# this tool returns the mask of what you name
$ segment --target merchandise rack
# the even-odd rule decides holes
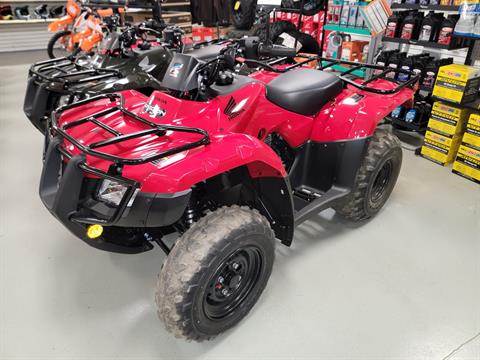
[[[447,45],[434,42],[425,41],[421,40],[411,40],[399,38],[392,38],[383,36],[382,41],[395,43],[422,46],[428,48],[436,49],[455,50],[471,47],[471,43],[468,41],[463,43],[457,44],[451,42],[451,43]]]

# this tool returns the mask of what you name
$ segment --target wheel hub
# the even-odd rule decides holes
[[[230,315],[247,297],[258,280],[262,266],[262,258],[258,248],[249,245],[249,247],[238,250],[226,259],[218,268],[210,282],[204,297],[204,307],[205,315],[211,319],[222,319]]]

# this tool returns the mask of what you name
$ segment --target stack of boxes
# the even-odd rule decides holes
[[[467,126],[466,131],[463,136],[462,143],[459,149],[453,168],[452,172],[469,179],[480,184],[480,114],[475,113],[470,116]]]
[[[455,161],[452,172],[480,183],[480,114],[462,105],[476,100],[480,83],[480,69],[464,65],[453,64],[440,67],[433,91],[433,97],[441,100],[434,103],[428,125],[428,130],[425,135],[425,140],[421,150],[421,155],[426,158],[444,166]],[[448,103],[440,101],[445,99]]]
[[[450,164],[454,160],[464,132],[466,123],[470,114],[469,110],[446,104],[438,101],[433,104],[430,120],[427,127],[428,129],[425,135],[425,140],[421,150],[421,155],[426,158],[435,162],[443,166]]]

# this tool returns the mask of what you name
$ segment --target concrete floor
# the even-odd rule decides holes
[[[38,54],[29,54],[18,57],[0,57],[0,356],[4,359],[247,359],[480,359],[480,187],[452,174],[447,170],[405,151],[404,166],[397,186],[385,209],[374,220],[358,225],[344,222],[329,211],[302,225],[297,231],[292,248],[278,246],[276,262],[268,287],[252,313],[237,327],[213,341],[199,344],[178,340],[169,335],[156,317],[154,303],[154,286],[164,255],[158,250],[139,255],[118,255],[95,250],[76,239],[45,210],[37,194],[41,165],[42,136],[27,122],[22,110],[27,64]]]

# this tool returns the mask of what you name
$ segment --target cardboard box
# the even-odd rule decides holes
[[[480,83],[480,69],[472,66],[456,64],[451,64],[440,67],[438,73],[432,95],[438,98],[461,104],[473,101],[476,97]]]
[[[452,169],[452,172],[466,178],[479,184],[480,184],[480,149],[475,149],[465,145],[461,145],[459,149],[455,162]]]
[[[466,109],[445,104],[437,101],[433,105],[430,119],[428,123],[428,129],[445,134],[453,136],[453,135],[462,133],[465,129],[470,111]]]
[[[425,135],[424,143],[421,149],[421,156],[438,164],[445,166],[453,162],[462,139],[461,135],[456,135],[452,137],[446,136],[442,134],[429,130]]]
[[[467,145],[475,148],[480,149],[480,114],[472,114],[469,119],[466,130],[463,137],[462,142]]]

